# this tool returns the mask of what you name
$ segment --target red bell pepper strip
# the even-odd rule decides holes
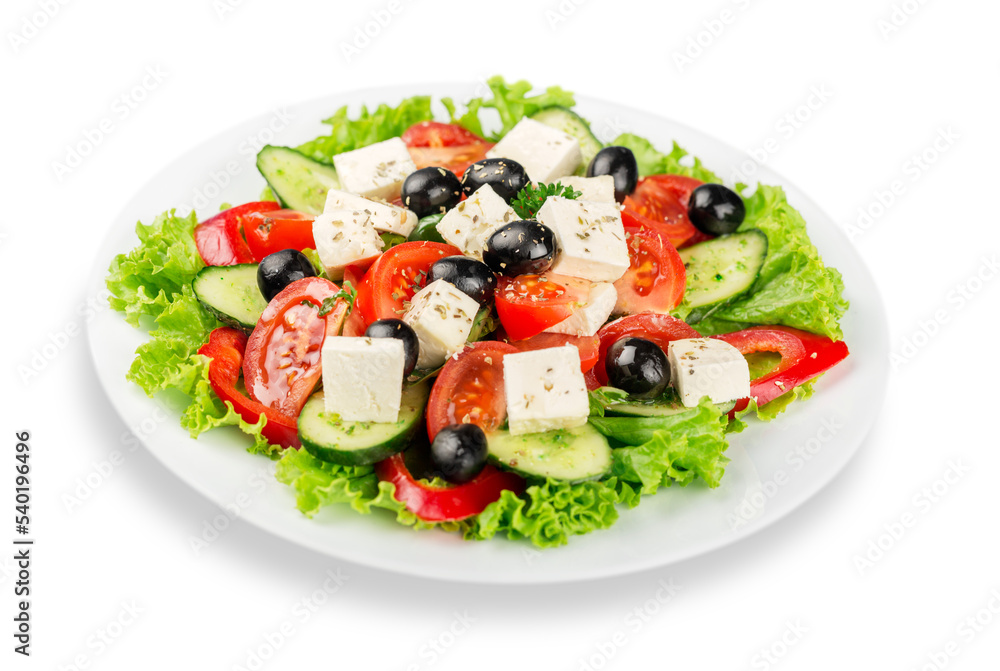
[[[243,237],[242,230],[242,217],[251,213],[272,211],[282,209],[278,203],[270,201],[245,203],[224,211],[197,225],[194,230],[194,236],[199,254],[206,265],[213,266],[221,266],[255,262],[254,256]]]
[[[505,489],[520,494],[525,488],[524,480],[516,474],[499,470],[489,464],[472,480],[464,484],[446,487],[432,487],[414,478],[407,467],[402,454],[397,454],[376,464],[376,474],[381,481],[391,482],[395,487],[395,498],[405,504],[406,508],[423,520],[431,522],[458,521],[480,513],[491,503],[497,500]]]
[[[751,383],[750,396],[755,399],[759,407],[814,378],[833,367],[848,356],[849,351],[845,342],[832,340],[826,337],[783,326],[756,326],[741,331],[713,336],[734,346],[745,355],[756,352],[775,352],[781,354],[781,360],[775,368]],[[734,411],[742,411],[749,403],[749,399],[740,399]]]
[[[211,359],[209,366],[209,381],[216,395],[224,401],[230,402],[237,413],[247,422],[256,423],[262,414],[268,419],[261,433],[269,442],[287,447],[299,447],[296,418],[266,407],[242,394],[236,387],[240,377],[247,337],[241,332],[229,327],[221,327],[212,331],[208,342],[199,349],[199,353]]]

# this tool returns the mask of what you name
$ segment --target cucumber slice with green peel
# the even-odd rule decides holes
[[[258,287],[257,280],[257,263],[226,266],[208,266],[199,271],[192,283],[192,287],[200,303],[221,322],[243,331],[248,334],[252,332],[267,304]]]
[[[678,250],[686,268],[687,280],[683,305],[693,309],[687,319],[688,323],[695,323],[704,319],[716,310],[749,291],[755,282],[767,256],[768,242],[766,235],[757,229],[745,231],[719,237]]]
[[[589,123],[573,111],[563,107],[549,107],[533,114],[530,118],[544,124],[562,131],[576,138],[580,146],[582,158],[581,168],[577,170],[577,174],[583,175],[593,158],[604,146],[591,131]]]
[[[315,215],[322,213],[325,205],[327,192],[331,189],[340,189],[340,183],[335,168],[331,165],[318,162],[291,148],[267,145],[257,155],[257,167],[282,205],[288,208]]]
[[[373,464],[405,449],[420,426],[430,389],[430,384],[417,384],[404,387],[398,420],[392,423],[358,422],[343,421],[334,413],[326,412],[323,392],[314,393],[303,407],[298,420],[298,434],[304,449],[318,459],[336,464],[353,466]]]
[[[516,472],[527,478],[550,478],[574,483],[600,478],[610,471],[612,463],[611,447],[604,436],[588,423],[580,427],[513,436],[504,429],[488,434],[489,459],[505,469]]]
[[[660,417],[669,416],[691,411],[697,409],[683,406],[679,401],[662,401],[630,401],[608,405],[605,409],[607,415],[631,417]],[[723,413],[729,413],[735,406],[735,401],[717,404]]]

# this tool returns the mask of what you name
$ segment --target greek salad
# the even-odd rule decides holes
[[[500,534],[546,547],[613,524],[621,512],[666,485],[718,487],[726,466],[727,434],[746,428],[748,415],[770,422],[792,402],[810,396],[817,378],[849,355],[838,323],[847,309],[839,272],[824,265],[800,216],[777,186],[725,184],[676,144],[666,152],[629,133],[603,144],[574,109],[573,95],[556,86],[534,94],[530,84],[493,77],[489,95],[459,104],[444,98],[449,120],[434,120],[429,97],[419,96],[350,116],[345,107],[326,120],[331,132],[297,147],[265,146],[256,158],[265,194],[202,219],[167,211],[149,225],[137,224],[138,247],[113,259],[107,280],[112,304],[131,324],[151,329],[127,376],[150,394],[181,392],[189,402],[180,420],[193,437],[216,427],[234,426],[246,434],[249,451],[277,459],[276,477],[294,491],[299,509],[310,516],[335,503],[366,513],[383,508],[406,526],[443,528],[480,541]]]

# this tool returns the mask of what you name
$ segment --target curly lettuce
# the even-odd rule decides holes
[[[660,487],[675,484],[686,486],[698,478],[713,488],[719,485],[729,459],[723,455],[728,446],[725,438],[727,418],[716,405],[704,398],[699,405],[689,411],[662,417],[591,417],[590,423],[614,441],[631,443],[613,450],[612,474],[622,481],[639,485],[642,494],[654,494]]]
[[[452,100],[447,98],[442,101],[451,116],[451,122],[456,123],[481,136],[486,137],[479,115],[482,109],[494,109],[499,116],[501,127],[489,137],[494,141],[501,138],[522,119],[550,107],[571,107],[576,104],[572,93],[557,86],[548,87],[545,91],[532,95],[533,86],[527,80],[520,80],[508,84],[502,76],[492,76],[485,82],[491,93],[491,97],[476,97],[466,103],[466,110],[462,115],[456,116],[456,109]]]
[[[330,126],[330,133],[316,138],[297,147],[298,151],[320,162],[331,163],[334,155],[400,136],[407,128],[419,122],[432,119],[430,96],[416,96],[405,99],[395,107],[383,103],[371,112],[364,105],[356,118],[351,119],[348,114],[348,106],[344,106],[322,122]]]
[[[139,327],[141,318],[152,324],[149,340],[138,347],[126,377],[151,397],[162,392],[178,392],[188,399],[180,423],[194,437],[217,426],[236,426],[254,440],[248,451],[272,455],[278,449],[261,436],[266,417],[253,424],[244,421],[229,403],[223,403],[212,390],[208,380],[209,359],[198,354],[198,349],[207,341],[210,331],[222,325],[197,301],[190,283],[204,265],[194,243],[193,230],[197,222],[195,214],[179,218],[171,210],[157,217],[151,225],[137,224],[138,246],[128,253],[119,255],[112,261],[106,283],[110,293],[109,302],[112,308],[123,313],[129,323]]]

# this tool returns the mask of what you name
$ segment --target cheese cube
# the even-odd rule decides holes
[[[750,377],[748,363],[739,350],[724,341],[711,338],[678,339],[669,343],[667,353],[671,371],[671,382],[685,408],[696,406],[702,397],[707,396],[715,403],[722,403],[748,397],[750,393]]]
[[[366,197],[375,197],[390,201],[400,196],[402,183],[409,174],[415,171],[416,167],[404,142],[397,137],[354,150],[335,155],[332,159],[343,190]]]
[[[396,422],[400,411],[405,357],[403,341],[393,338],[379,338],[334,336],[325,338],[321,352],[322,373],[325,406],[326,412],[338,414],[344,421],[373,422]]]
[[[521,164],[532,181],[550,183],[561,177],[573,174],[583,161],[578,141],[573,137],[561,131],[529,118],[525,117],[514,126],[493,148],[486,152],[487,158],[508,158]]]
[[[417,225],[418,219],[415,213],[405,208],[400,207],[381,201],[373,200],[343,191],[331,189],[327,195],[324,212],[330,212],[336,210],[348,210],[357,211],[371,215],[371,222],[377,231],[391,232],[407,237]]]
[[[345,267],[362,259],[378,255],[383,247],[383,242],[371,221],[372,215],[360,210],[339,209],[327,211],[315,218],[312,227],[316,250],[329,278],[333,280],[342,280]]]
[[[506,354],[503,359],[505,391],[508,415],[509,432],[514,435],[577,427],[587,423],[589,415],[589,399],[581,366],[578,348],[570,345],[545,349]]]
[[[616,203],[613,177],[609,175],[601,175],[593,177],[567,176],[559,178],[557,181],[565,186],[569,186],[582,193],[577,200]]]
[[[436,227],[445,241],[461,249],[465,255],[481,260],[486,241],[492,233],[506,224],[519,218],[511,207],[488,184],[482,186],[466,199],[447,212]]]
[[[617,292],[614,285],[610,283],[595,283],[590,286],[586,303],[576,308],[569,318],[545,330],[546,332],[566,334],[576,336],[593,336],[604,324],[612,312],[617,302]]]
[[[550,272],[586,279],[597,282],[615,282],[629,269],[630,260],[620,211],[617,204],[600,202],[574,200],[561,197],[548,197],[536,215],[538,221],[553,230],[557,245],[557,254]]]
[[[419,342],[418,369],[433,369],[444,364],[448,357],[461,349],[467,341],[479,306],[478,302],[442,278],[427,285],[414,295],[407,310],[402,318],[416,333]]]

